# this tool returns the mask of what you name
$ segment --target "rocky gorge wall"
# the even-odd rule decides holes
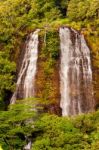
[[[53,112],[57,114],[61,115],[60,100],[60,78],[59,73],[60,65],[60,47],[59,30],[57,29],[49,29],[46,33],[43,29],[43,31],[40,31],[39,36],[39,53],[37,63],[37,68],[35,84],[35,97],[40,98],[42,102],[45,106],[45,111],[47,110],[53,113]],[[95,76],[93,71],[93,77]],[[92,78],[95,80],[96,80],[96,78]],[[95,92],[95,87],[94,89],[94,94]],[[93,81],[93,83],[95,82],[97,81]],[[96,98],[95,96],[94,101]],[[94,70],[93,67],[92,70]],[[97,76],[97,73],[96,74]],[[73,91],[72,92],[73,94]]]

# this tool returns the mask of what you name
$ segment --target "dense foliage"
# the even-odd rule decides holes
[[[42,28],[43,30],[51,28],[54,30],[56,28],[62,25],[66,25],[71,26],[77,29],[82,30],[85,35],[92,50],[93,62],[93,66],[95,71],[94,76],[94,82],[95,94],[97,101],[99,97],[98,91],[99,89],[99,83],[97,75],[98,73],[99,63],[99,53],[98,44],[99,36],[98,38],[99,32],[99,4],[98,0],[58,0],[60,1],[54,0],[41,0],[43,1],[37,0],[5,0],[3,1],[1,0],[0,3],[0,51],[5,51],[3,52],[8,53],[9,57],[7,57],[8,61],[13,61],[17,62],[19,54],[20,54],[21,46],[24,41],[27,34],[36,28]],[[14,69],[10,71],[11,77],[10,75],[10,80],[13,80],[12,75],[15,68]],[[7,88],[2,86],[4,85],[1,85],[3,92]],[[2,94],[0,99],[3,99],[4,95],[3,97]],[[12,81],[9,81],[11,85]],[[8,87],[9,83],[8,84],[6,83]],[[7,63],[9,62],[4,62]],[[0,83],[3,84],[2,82]]]
[[[37,104],[33,102],[35,101],[34,100],[27,99],[27,100],[21,101],[21,102],[16,104],[9,107],[8,111],[1,111],[0,114],[0,143],[4,149],[5,150],[16,150],[20,149],[26,145],[27,143],[28,137],[29,139],[32,135],[33,130],[34,126],[34,120],[36,120],[37,119],[36,110],[34,112],[34,104]]]
[[[18,104],[12,107],[8,108],[8,111],[3,111],[7,108],[3,105],[7,104],[10,97],[9,95],[12,93],[15,87],[15,78],[17,62],[24,43],[28,34],[33,31],[37,28],[41,28],[40,39],[41,48],[40,53],[40,59],[45,61],[43,61],[38,64],[41,68],[40,73],[42,78],[37,77],[37,83],[40,88],[44,92],[39,91],[37,96],[42,97],[42,101],[51,99],[51,103],[56,103],[57,99],[55,95],[58,95],[55,92],[58,85],[55,85],[54,80],[54,74],[57,74],[59,51],[59,45],[58,28],[63,25],[66,26],[70,26],[80,31],[84,34],[91,49],[93,70],[93,81],[95,98],[97,101],[97,109],[99,105],[99,43],[99,0],[0,0],[0,145],[6,150],[19,150],[23,148],[26,143],[26,137],[31,137],[33,141],[33,150],[90,150],[99,150],[99,112],[91,114],[78,116],[73,118],[63,118],[53,115],[47,114],[42,116],[37,120],[33,121],[35,114],[32,108],[31,112],[31,105],[28,106],[26,102]]]
[[[37,92],[37,97],[39,97],[46,100],[51,103],[57,103],[57,94],[59,93],[58,88],[55,81],[55,76],[57,72],[58,74],[58,69],[59,53],[59,38],[57,30],[51,30],[46,29],[48,30],[44,32],[41,32],[40,39],[40,44],[41,42],[39,54],[38,69],[38,75],[36,80],[38,89],[40,89]]]
[[[7,95],[8,92],[9,94],[9,91],[13,91],[14,89],[14,82],[13,84],[14,80],[13,82],[14,76],[13,74],[15,70],[15,63],[13,62],[11,62],[8,60],[7,53],[3,52],[0,52],[0,108],[1,110],[4,105],[4,100]]]
[[[86,19],[89,20],[93,21],[91,20],[99,19],[99,2],[96,0],[90,0],[92,1],[88,0],[71,0],[68,7],[68,15],[71,20],[78,21],[82,21]]]
[[[29,139],[32,139],[33,145],[32,149],[35,150],[84,150],[98,150],[99,148],[99,112],[91,113],[93,114],[82,115],[75,117],[71,118],[67,117],[59,117],[55,115],[45,114],[43,114],[37,118],[37,116],[34,112],[33,109],[33,105],[31,110],[31,103],[32,105],[31,101],[29,105],[29,103],[22,104],[17,104],[9,109],[8,111],[1,111],[0,116],[0,123],[1,121],[0,128],[0,143],[4,150],[10,150],[8,149],[15,150],[21,150],[29,141]]]
[[[88,150],[98,150],[99,148],[99,128],[98,130],[99,124],[99,112],[97,112],[95,113],[86,115],[82,115],[74,118],[69,118],[63,117],[63,118],[55,116],[56,115],[48,115],[48,114],[43,117],[37,122],[36,121],[35,127],[38,131],[38,133],[34,139],[33,142],[33,150],[39,150],[37,149],[43,150],[47,149],[48,150],[83,150],[81,149]]]

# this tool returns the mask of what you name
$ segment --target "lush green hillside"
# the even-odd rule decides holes
[[[0,97],[0,101],[4,100],[5,96],[8,96],[7,92],[12,91],[13,91],[13,77],[14,79],[13,73],[15,70],[15,65],[13,65],[9,61],[13,62],[11,61],[17,62],[19,55],[20,52],[22,48],[22,43],[24,43],[27,34],[34,30],[36,29],[34,28],[39,28],[50,30],[53,32],[52,29],[55,30],[61,26],[62,25],[72,26],[74,28],[78,30],[82,30],[82,33],[85,34],[87,40],[90,47],[92,51],[93,75],[94,81],[95,97],[98,102],[99,96],[98,92],[99,88],[99,81],[98,77],[99,69],[99,48],[98,44],[99,34],[99,2],[96,0],[89,1],[89,0],[85,1],[81,0],[61,0],[57,2],[58,1],[52,0],[41,0],[43,1],[37,0],[14,0],[16,1],[8,0],[1,0],[0,3],[0,52],[0,67],[1,69],[3,65],[6,68],[9,64],[9,70],[5,69],[4,71],[0,71],[0,77],[1,81],[6,80],[6,83],[2,82],[1,83]],[[3,62],[3,59],[6,59],[6,62]],[[9,74],[7,75],[5,77],[5,74]],[[9,78],[9,83],[8,81]]]
[[[35,30],[37,28],[41,28],[40,39],[41,48],[40,53],[40,60],[46,60],[43,62],[39,62],[38,66],[42,67],[39,71],[42,78],[37,77],[37,84],[39,88],[43,88],[43,93],[38,92],[36,97],[42,97],[43,100],[47,100],[51,99],[51,105],[56,103],[56,98],[59,93],[55,93],[55,87],[57,90],[58,84],[56,86],[54,74],[55,72],[57,75],[57,70],[59,53],[58,30],[60,26],[70,26],[84,34],[89,46],[91,50],[93,77],[94,92],[96,103],[97,110],[99,106],[99,42],[99,0],[0,0],[0,111],[0,143],[5,150],[20,150],[26,143],[25,136],[31,137],[33,140],[33,150],[78,150],[82,149],[89,150],[99,150],[99,112],[94,113],[86,115],[82,115],[77,117],[71,118],[64,118],[58,117],[54,115],[41,115],[35,123],[35,127],[33,126],[33,122],[27,123],[27,120],[34,117],[34,114],[31,114],[31,112],[25,111],[25,118],[22,111],[27,110],[23,103],[16,105],[12,108],[8,109],[8,111],[4,111],[9,102],[11,95],[15,88],[15,84],[17,73],[16,69],[17,63],[25,41],[28,34]],[[43,40],[46,32],[46,37],[47,41],[45,46]],[[59,111],[57,107],[55,112]]]
[[[26,144],[25,136],[32,140],[33,144],[32,149],[35,150],[98,150],[99,148],[99,112],[95,112],[90,114],[85,115],[81,115],[74,117],[68,118],[70,117],[59,117],[55,115],[47,114],[42,114],[40,115],[33,113],[33,109],[31,112],[31,108],[33,108],[33,103],[29,99],[28,102],[26,100],[25,105],[23,101],[21,101],[21,103],[17,104],[12,107],[10,107],[8,111],[1,111],[0,114],[0,143],[2,146],[4,150],[21,150]],[[38,109],[41,110],[41,108]]]

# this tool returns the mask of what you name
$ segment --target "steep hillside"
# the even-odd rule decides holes
[[[0,145],[5,150],[17,150],[26,149],[41,150],[83,150],[99,150],[99,112],[97,111],[99,107],[99,4],[98,0],[0,0],[0,112]],[[73,117],[57,117],[62,115],[67,116],[75,115],[88,112],[89,114],[75,116]],[[60,28],[64,29],[60,38]],[[64,78],[68,82],[63,82]],[[72,102],[68,104],[68,99]],[[90,111],[96,111],[90,114]],[[64,93],[62,96],[62,89]],[[29,75],[33,72],[32,76]],[[8,105],[12,103],[13,105]]]
[[[22,43],[24,43],[27,35],[32,31],[33,31],[37,28],[41,28],[44,32],[49,32],[50,29],[53,34],[61,25],[71,26],[76,29],[81,31],[85,36],[88,42],[89,47],[91,48],[91,52],[93,68],[93,79],[95,98],[98,104],[99,95],[98,92],[99,88],[98,71],[99,65],[98,61],[99,59],[98,38],[99,38],[98,34],[99,30],[98,26],[99,22],[98,18],[99,16],[98,11],[99,5],[97,1],[95,0],[90,1],[74,0],[69,1],[64,0],[60,0],[59,2],[51,0],[51,1],[48,0],[40,2],[39,0],[30,0],[32,1],[25,0],[19,1],[21,0],[17,0],[13,2],[12,0],[6,0],[4,1],[0,1],[0,23],[1,21],[0,28],[0,37],[1,45],[0,43],[1,55],[2,59],[6,59],[5,58],[9,61],[14,61],[16,64],[19,60],[19,55],[23,48]],[[12,86],[10,86],[13,82],[15,77],[12,76],[15,69],[15,66],[12,71],[12,67],[9,63],[9,70],[12,74],[8,76],[10,77],[4,77],[6,78],[6,84],[5,86],[3,81],[1,84],[1,92],[0,90],[1,97],[1,101],[5,99],[5,93],[8,93],[6,98],[10,99],[9,98],[9,92],[13,90]],[[1,70],[1,80],[5,80],[3,75],[8,72],[5,69],[4,74]],[[7,62],[3,63],[1,59],[0,66],[4,65],[6,68]],[[8,79],[11,80],[10,85],[8,82],[7,84]],[[47,33],[49,34],[49,38],[51,38],[51,34]],[[7,88],[8,84],[9,84],[9,89]]]

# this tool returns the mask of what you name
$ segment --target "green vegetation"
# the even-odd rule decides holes
[[[34,105],[38,103],[36,102],[35,104],[35,101],[27,99],[28,100],[20,100],[22,101],[18,103],[9,107],[8,111],[1,111],[0,114],[0,143],[4,149],[5,150],[16,150],[20,149],[25,145],[27,144],[26,137],[31,137],[34,129],[34,120],[36,120],[38,116],[37,115],[35,110],[34,112]],[[40,110],[40,106],[38,109]]]
[[[94,113],[85,115],[78,116],[73,118],[66,117],[62,118],[55,115],[46,114],[42,114],[39,117],[33,110],[33,104],[21,101],[19,103],[9,107],[7,111],[3,111],[8,108],[6,106],[8,103],[10,97],[9,95],[13,92],[15,88],[16,70],[18,59],[27,36],[30,32],[35,30],[37,28],[41,28],[40,37],[40,52],[38,65],[39,71],[39,76],[37,76],[37,84],[39,88],[37,91],[36,96],[41,98],[40,105],[42,103],[48,107],[57,106],[59,95],[59,81],[56,77],[58,73],[57,71],[59,63],[59,36],[58,31],[59,27],[63,25],[72,27],[80,31],[84,34],[89,46],[91,50],[92,61],[93,71],[93,81],[95,97],[97,101],[97,109],[99,106],[99,43],[99,0],[0,0],[0,146],[5,150],[21,150],[26,144],[26,136],[32,138],[33,144],[33,150],[97,150],[99,149],[99,113],[98,111]],[[53,112],[59,114],[59,110],[55,110],[49,112]],[[33,118],[37,118],[34,122]]]
[[[25,105],[22,100],[20,104],[16,104],[10,107],[8,111],[1,111],[0,116],[0,123],[1,121],[0,128],[0,143],[3,149],[6,150],[10,150],[8,149],[15,150],[21,150],[27,142],[26,139],[27,136],[30,139],[32,139],[33,145],[32,149],[35,150],[75,150],[90,150],[98,150],[99,148],[99,112],[91,113],[93,114],[82,115],[75,117],[71,118],[67,117],[59,117],[55,115],[46,114],[42,114],[38,116],[33,110],[33,102],[31,101],[25,102]],[[32,103],[32,108],[31,106]]]
[[[68,6],[68,12],[67,14],[70,19],[76,21],[80,21],[89,20],[93,21],[91,20],[99,19],[99,2],[96,0],[90,0],[92,1],[86,0],[71,0]]]
[[[51,30],[51,29],[41,33],[40,38],[40,42],[41,42],[38,63],[38,70],[37,85],[38,89],[42,89],[41,90],[40,92],[40,90],[37,92],[37,96],[44,99],[49,101],[53,103],[57,102],[57,93],[58,95],[56,88],[60,88],[55,85],[55,81],[54,81],[56,77],[55,76],[55,72],[58,72],[58,67],[57,69],[58,64],[59,54],[59,38],[57,30]],[[39,77],[40,74],[40,79]]]
[[[33,143],[33,150],[39,150],[37,149],[44,150],[83,150],[81,149],[88,150],[98,150],[99,148],[98,143],[99,145],[99,128],[98,130],[99,124],[99,112],[94,112],[96,113],[85,115],[81,115],[77,117],[70,118],[64,117],[63,118],[53,115],[44,115],[40,120],[36,122],[35,127],[38,131],[36,138],[34,138]]]
[[[22,46],[21,48],[22,43],[24,43],[26,35],[37,28],[41,28],[45,31],[50,29],[53,34],[61,25],[65,25],[70,26],[78,30],[82,31],[85,35],[90,47],[91,47],[92,51],[92,56],[93,67],[95,71],[93,76],[94,78],[94,82],[95,96],[98,102],[99,96],[98,92],[99,88],[99,83],[97,75],[98,74],[99,64],[99,50],[98,46],[99,34],[99,2],[96,0],[58,0],[60,1],[54,0],[41,0],[43,1],[37,0],[5,0],[3,1],[1,0],[0,3],[0,51],[3,51],[9,55],[9,57],[7,57],[8,61],[12,61],[17,62],[20,53]],[[54,62],[52,60],[48,55],[49,59],[47,63],[45,65],[47,69],[47,72],[51,72],[51,66],[49,69],[49,65]],[[51,55],[53,55],[52,53],[53,49],[57,52],[52,43],[52,47],[50,47],[50,51]],[[13,77],[12,79],[10,78],[11,81],[10,84],[13,82]],[[45,50],[43,54],[46,58]],[[49,34],[49,38],[47,40],[52,37]],[[2,99],[6,96],[1,97],[0,99]],[[7,88],[3,88],[3,91],[5,91],[4,89],[6,89]],[[12,70],[11,77],[13,73],[13,71]],[[4,92],[5,96],[7,94]],[[48,46],[50,46],[49,43]],[[46,73],[46,68],[45,71]]]
[[[14,77],[13,73],[15,72],[15,64],[14,62],[10,62],[8,59],[7,53],[1,52],[0,53],[0,109],[3,109],[4,104],[4,100],[7,95],[8,92],[9,94],[9,91],[13,91],[14,89],[14,83],[13,81]]]

